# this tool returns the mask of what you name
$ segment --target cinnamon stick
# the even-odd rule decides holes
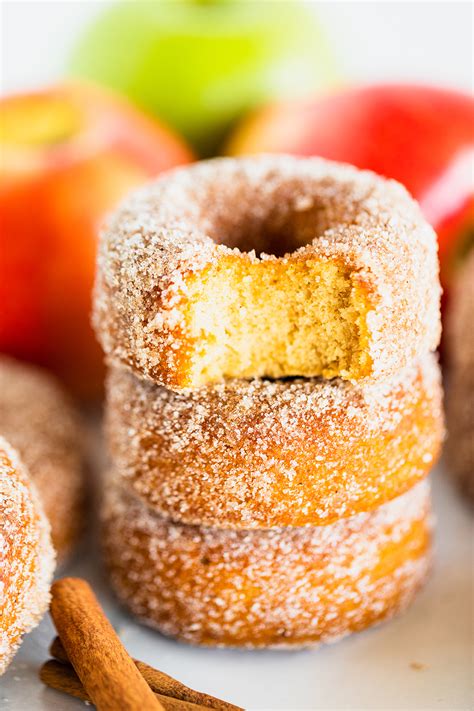
[[[49,660],[41,667],[39,675],[44,684],[51,688],[68,694],[84,701],[91,702],[92,700],[82,684],[74,669],[68,663],[67,665],[56,660]],[[156,695],[158,700],[166,711],[206,711],[206,707],[201,706],[165,696]],[[115,709],[122,709],[120,705]]]
[[[204,693],[199,692],[192,689],[165,673],[155,669],[147,664],[137,660],[133,660],[136,666],[154,693],[160,694],[196,704],[218,711],[245,711],[242,708]],[[66,664],[70,663],[67,653],[59,637],[55,637],[50,647],[50,655],[59,661]]]
[[[79,678],[73,669],[62,664],[54,660],[49,660],[40,667],[39,677],[44,684],[49,687],[63,692],[81,700],[90,702],[91,700],[84,688]]]
[[[51,615],[68,656],[89,698],[100,711],[163,711],[164,707],[153,693],[128,654],[104,613],[90,587],[84,580],[77,578],[64,578],[55,582],[52,587]]]

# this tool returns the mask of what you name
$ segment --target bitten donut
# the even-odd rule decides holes
[[[60,561],[64,559],[77,541],[84,517],[84,484],[81,451],[81,439],[79,422],[70,400],[56,381],[43,370],[0,356],[0,433],[16,448],[25,464],[38,490],[45,512],[51,523],[53,543]]]
[[[126,365],[137,373],[171,389],[195,388],[227,378],[303,376],[341,377],[352,380],[383,378],[393,374],[419,356],[436,348],[440,333],[438,261],[435,233],[423,218],[418,207],[401,185],[345,165],[287,156],[263,156],[244,159],[217,159],[170,172],[152,185],[137,192],[119,208],[100,238],[93,324],[110,362]]]
[[[461,488],[474,505],[474,334],[472,329],[474,313],[474,249],[472,249],[465,263],[460,269],[457,282],[453,291],[449,312],[447,316],[447,343],[451,368],[447,394],[447,413],[448,435],[446,450],[446,457],[449,467]]]
[[[221,530],[188,526],[167,521],[154,514],[126,491],[111,485],[107,488],[104,515],[104,548],[112,585],[121,601],[143,621],[164,633],[192,643],[215,646],[266,647],[300,647],[334,640],[355,631],[361,630],[391,616],[405,608],[426,577],[430,556],[429,488],[423,483],[397,499],[370,513],[339,521],[329,526],[248,531]]]
[[[107,382],[107,438],[112,459],[124,478],[132,483],[135,492],[162,516],[184,523],[230,528],[320,525],[372,509],[404,492],[425,477],[437,459],[443,435],[440,374],[436,358],[432,353],[388,380],[360,386],[342,380],[304,379],[281,381],[234,379],[186,393],[176,393],[140,379],[123,369],[112,369]]]
[[[54,569],[54,553],[50,538],[50,528],[33,485],[15,450],[0,436],[0,675],[4,672],[20,643],[22,636],[38,624],[49,603],[49,589]]]

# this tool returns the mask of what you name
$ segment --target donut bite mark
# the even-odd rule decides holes
[[[403,187],[370,173],[326,161],[285,156],[262,156],[244,159],[217,159],[170,172],[128,199],[113,216],[101,238],[95,294],[94,321],[97,335],[110,361],[127,366],[138,374],[174,390],[198,387],[227,378],[303,376],[339,377],[351,380],[379,379],[394,373],[420,355],[436,348],[440,334],[438,265],[435,234]]]
[[[277,378],[293,375],[356,378],[371,374],[373,362],[370,353],[366,319],[370,306],[368,286],[342,264],[295,255],[279,259],[268,255],[258,257],[247,253],[222,257],[217,263],[189,280],[187,316],[189,339],[193,346],[188,387],[219,381],[226,377],[247,378],[251,376]]]

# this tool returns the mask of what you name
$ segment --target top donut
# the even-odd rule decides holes
[[[93,322],[108,359],[173,390],[192,389],[227,378],[303,376],[339,377],[355,381],[380,379],[399,370],[417,357],[437,347],[440,333],[440,297],[436,236],[403,186],[365,171],[319,159],[266,155],[240,159],[216,159],[174,170],[134,194],[113,214],[100,239]]]

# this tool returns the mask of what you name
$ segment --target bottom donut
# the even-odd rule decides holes
[[[430,564],[431,519],[429,486],[423,483],[374,511],[320,527],[242,531],[222,530],[178,524],[162,519],[115,482],[109,482],[103,506],[103,546],[112,585],[119,599],[142,621],[166,634],[191,643],[214,646],[263,647],[301,647],[334,640],[355,631],[362,630],[403,610],[426,579]]]

